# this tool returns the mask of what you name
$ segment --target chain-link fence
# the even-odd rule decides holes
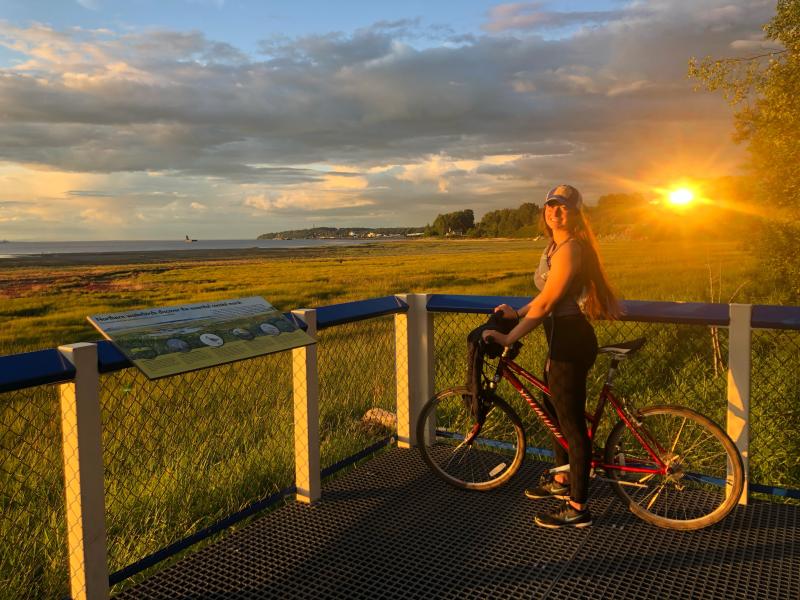
[[[126,369],[101,377],[101,393],[109,572],[113,572],[190,535],[294,483],[293,424],[290,353],[284,352],[151,381],[135,369]]]
[[[59,598],[69,595],[64,498],[63,463],[61,440],[61,422],[57,386],[49,385],[0,394],[0,600],[20,599]]]
[[[766,485],[800,489],[800,331],[753,329],[751,359],[750,446],[750,481]]]
[[[696,409],[724,427],[727,407],[727,376],[728,333],[726,329],[706,326],[617,321],[613,322],[598,322],[594,324],[599,344],[604,345],[645,337],[648,343],[632,359],[623,362],[614,381],[616,395],[625,398],[632,408],[661,404],[676,404]],[[486,321],[488,315],[453,313],[436,313],[434,318],[435,340],[435,389],[440,390],[455,385],[464,385],[466,381],[466,338],[469,331]],[[504,380],[499,389],[500,395],[510,403],[525,423],[529,447],[549,449],[552,445],[550,435],[527,404]],[[543,330],[539,328],[523,339],[524,346],[516,362],[537,376],[541,376],[547,355],[547,344]],[[607,373],[608,359],[600,354],[588,378],[587,407],[590,412],[594,409]],[[617,418],[607,411],[597,435],[598,444],[603,445],[607,435]]]
[[[319,408],[320,422],[321,464],[324,469],[396,433],[396,385],[394,315],[390,315],[327,328],[318,333],[318,349],[320,396]]]

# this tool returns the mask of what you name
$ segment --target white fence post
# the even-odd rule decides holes
[[[409,313],[396,313],[394,317],[395,333],[395,360],[396,382],[396,414],[397,442],[399,447],[408,448],[411,444],[414,424],[412,418],[413,413],[411,400],[412,378],[412,365],[409,350],[411,346],[410,334]],[[408,294],[398,294],[397,297],[408,304]]]
[[[751,304],[730,304],[729,347],[727,399],[727,432],[741,453],[744,470],[744,488],[738,504],[747,504],[749,483],[749,418],[751,363]]]
[[[433,393],[434,368],[433,317],[427,310],[428,294],[400,294],[396,296],[410,305],[407,313],[395,315],[397,402],[397,425],[398,447],[408,448],[416,445],[415,425],[420,409]]]
[[[71,597],[75,600],[106,600],[109,596],[109,582],[107,557],[101,427],[97,349],[96,344],[79,343],[59,346],[58,351],[77,369],[74,381],[59,385],[61,414],[68,552]]]
[[[317,345],[313,345],[292,349],[294,423],[295,470],[296,497],[298,501],[309,503],[319,500],[321,496],[320,448],[319,427],[319,391]],[[316,337],[317,327],[316,311],[312,309],[298,309],[291,312],[306,323],[309,336]]]

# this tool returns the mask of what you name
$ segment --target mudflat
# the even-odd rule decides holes
[[[283,258],[293,256],[323,256],[342,248],[350,248],[350,246],[340,246],[335,248],[329,247],[220,249],[206,249],[198,250],[192,249],[164,251],[164,250],[124,252],[76,253],[65,253],[9,256],[5,258],[0,252],[0,268],[11,267],[49,267],[91,265],[97,266],[112,265],[166,263],[227,260],[234,259],[253,259],[269,257]]]

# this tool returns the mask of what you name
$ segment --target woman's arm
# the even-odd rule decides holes
[[[520,321],[509,334],[504,334],[491,330],[484,331],[483,337],[485,341],[489,335],[498,343],[508,347],[538,326],[551,311],[567,290],[574,274],[580,266],[580,249],[578,243],[567,243],[551,257],[551,267],[543,290],[527,304],[517,311],[520,317]],[[495,310],[501,309],[502,305]]]

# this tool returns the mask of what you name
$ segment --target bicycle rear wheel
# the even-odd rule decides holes
[[[466,387],[455,387],[439,392],[425,404],[421,412],[416,429],[418,446],[423,459],[436,474],[450,484],[460,488],[476,490],[486,490],[493,489],[503,484],[519,470],[525,454],[525,435],[521,421],[511,407],[500,398],[496,398],[478,435],[472,439],[471,433],[475,425],[475,420],[469,407],[470,394]]]
[[[609,435],[605,448],[606,473],[613,481],[612,488],[634,514],[646,521],[664,528],[687,530],[700,529],[720,521],[735,507],[743,488],[743,466],[738,450],[724,431],[710,419],[688,408],[673,406],[657,406],[643,409],[638,413],[644,437],[660,446],[659,456],[668,467],[667,473],[658,473],[659,466],[623,421],[618,422]],[[652,469],[650,473],[623,471],[621,467]]]

